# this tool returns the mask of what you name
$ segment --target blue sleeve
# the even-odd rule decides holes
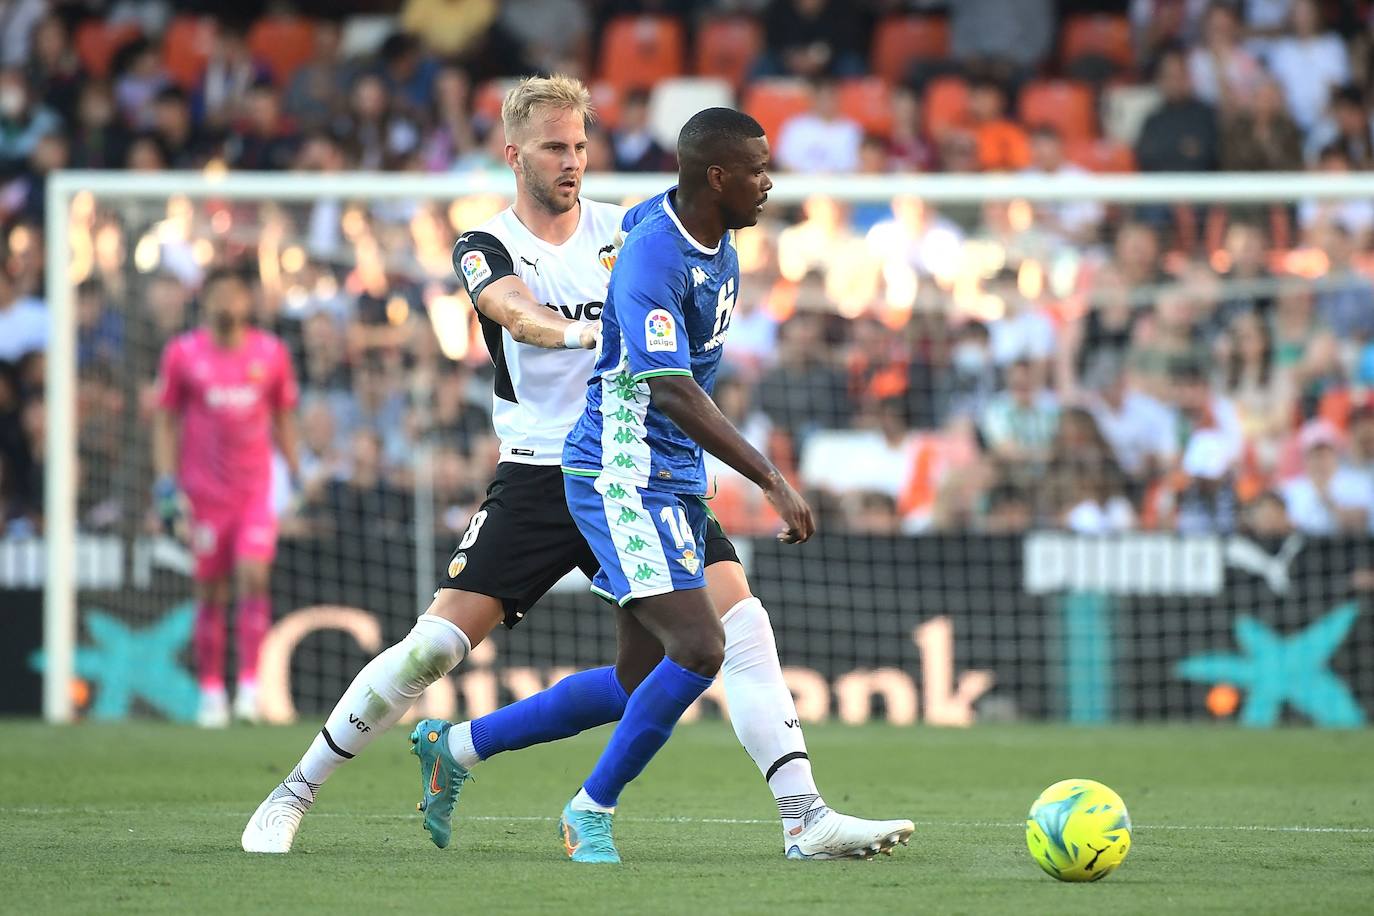
[[[691,375],[690,348],[681,305],[687,292],[687,268],[681,253],[661,232],[635,238],[622,252],[612,276],[610,298],[613,302],[630,373],[636,381],[662,375]]]

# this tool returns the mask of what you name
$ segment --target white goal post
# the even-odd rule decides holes
[[[69,686],[73,676],[77,628],[77,542],[76,321],[68,237],[72,204],[77,195],[116,196],[125,200],[163,201],[169,198],[304,201],[334,198],[362,201],[453,198],[480,193],[511,194],[514,185],[509,176],[366,173],[335,174],[201,173],[132,174],[121,172],[65,171],[51,175],[46,188],[46,296],[52,330],[47,352],[46,401],[47,408],[44,522],[46,557],[44,624],[44,717],[51,722],[71,721],[74,708]],[[1374,199],[1374,175],[1274,174],[1174,174],[1059,177],[950,175],[920,176],[779,176],[770,197],[775,204],[798,203],[818,193],[851,202],[880,202],[907,195],[938,204],[1023,200],[1028,202],[1097,201],[1108,203],[1258,203],[1312,199]],[[670,174],[588,175],[583,192],[589,197],[614,200],[650,196],[675,181]]]

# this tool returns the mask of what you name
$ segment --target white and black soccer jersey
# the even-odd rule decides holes
[[[616,251],[616,241],[625,207],[581,199],[579,227],[561,246],[542,241],[527,229],[510,208],[460,237],[453,253],[454,267],[474,304],[487,285],[503,277],[517,275],[540,302],[571,320],[599,320]],[[495,366],[493,424],[501,443],[500,460],[535,465],[560,465],[565,437],[584,408],[587,383],[596,360],[596,352],[587,350],[544,349],[516,342],[504,328],[477,309],[485,341]]]

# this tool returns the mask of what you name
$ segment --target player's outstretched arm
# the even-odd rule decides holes
[[[772,463],[745,439],[692,377],[685,375],[662,375],[648,378],[653,405],[703,448],[748,478],[760,487],[783,519],[786,529],[778,535],[784,543],[799,543],[808,540],[816,529],[810,508]]]
[[[600,322],[571,320],[565,318],[538,302],[527,286],[518,276],[510,275],[492,281],[483,288],[477,298],[476,305],[481,312],[504,327],[517,342],[548,349],[596,349],[600,336]]]

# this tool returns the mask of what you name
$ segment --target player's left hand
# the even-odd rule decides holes
[[[178,486],[176,480],[170,476],[161,476],[155,482],[153,488],[153,497],[155,508],[165,533],[185,543],[189,541],[189,506],[185,496]]]
[[[771,485],[764,490],[766,497],[781,517],[786,527],[777,536],[778,540],[787,544],[801,543],[806,541],[815,533],[815,523],[811,509],[802,497],[779,473]]]

